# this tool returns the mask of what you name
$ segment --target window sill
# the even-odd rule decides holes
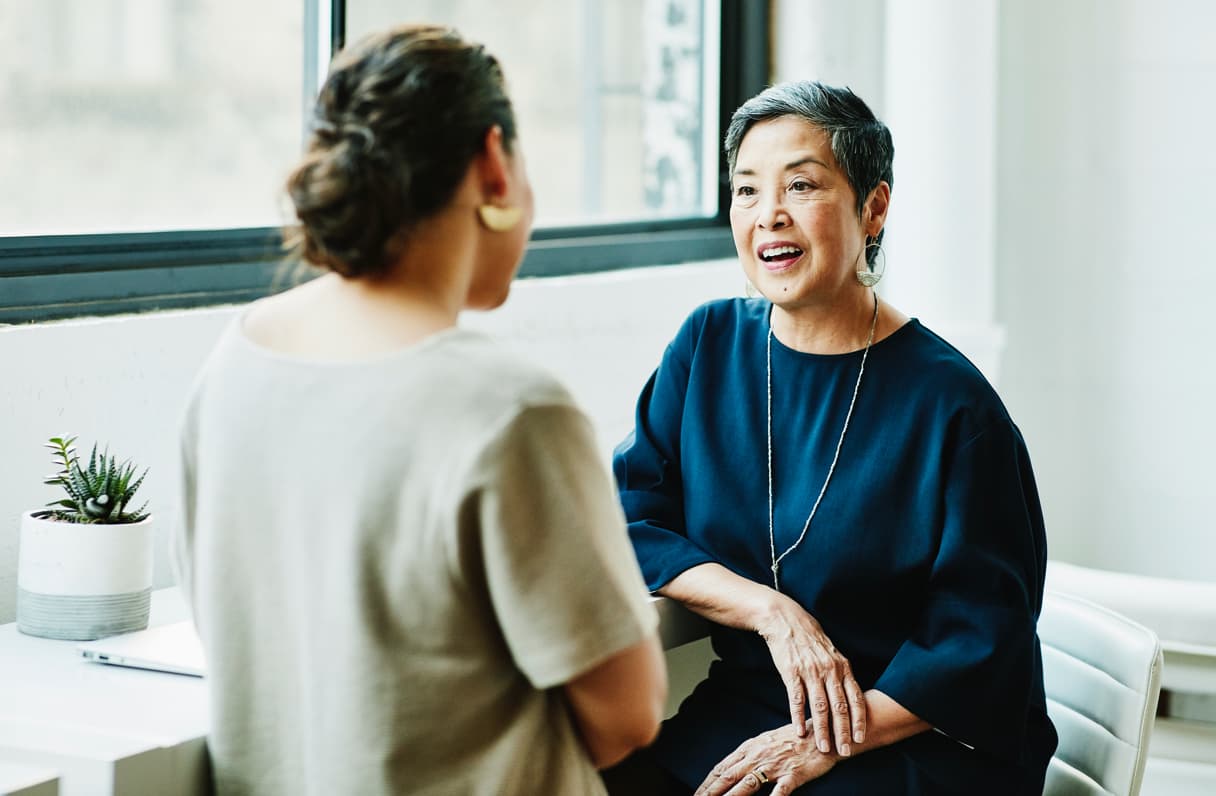
[[[90,236],[58,236],[0,239],[0,325],[88,316],[98,316],[243,303],[285,288],[292,283],[294,268],[282,259],[279,236],[273,229]],[[623,227],[621,231],[597,234],[578,230],[540,230],[530,243],[520,271],[520,278],[538,278],[710,260],[733,255],[734,249],[729,227],[708,221],[695,224],[665,225],[654,228]]]

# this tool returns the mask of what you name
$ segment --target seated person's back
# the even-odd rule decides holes
[[[653,615],[625,534],[621,512],[589,422],[554,378],[454,323],[464,307],[493,308],[504,300],[527,238],[532,202],[497,64],[483,50],[439,29],[401,28],[366,40],[338,59],[318,102],[318,124],[309,153],[288,184],[301,221],[297,242],[306,258],[335,272],[255,305],[226,331],[197,381],[183,426],[184,522],[175,543],[176,565],[207,652],[214,724],[209,746],[220,793],[599,793],[596,770],[654,736],[665,690]],[[451,101],[452,72],[465,81],[464,123],[476,141],[471,152],[432,152],[398,132],[403,117]],[[399,183],[377,194],[374,183],[399,173],[386,162],[427,180],[429,199],[394,200]],[[374,77],[393,86],[376,113],[356,99]]]

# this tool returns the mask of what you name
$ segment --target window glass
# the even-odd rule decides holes
[[[419,22],[453,25],[467,38],[484,44],[501,60],[518,116],[520,136],[536,197],[538,227],[713,216],[717,209],[718,3],[693,0],[350,0],[346,4],[346,39],[348,43],[373,30],[400,23]]]
[[[300,151],[303,99],[303,2],[297,0],[40,0],[0,4],[0,109],[0,236],[97,233],[277,226],[283,221],[282,183]]]

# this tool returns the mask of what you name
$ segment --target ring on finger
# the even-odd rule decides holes
[[[758,780],[759,784],[766,784],[769,780],[768,776],[762,768],[755,768],[750,773]]]

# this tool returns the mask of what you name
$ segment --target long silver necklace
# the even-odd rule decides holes
[[[781,562],[803,542],[835,470],[859,391],[869,351],[873,342],[878,313],[878,296],[875,292],[873,315],[868,339],[864,351],[847,414],[836,446],[834,455],[822,487],[797,540],[778,556],[776,552],[774,529],[773,449],[772,434],[772,341],[774,336],[771,323],[771,310],[766,352],[767,421],[768,499],[770,552],[774,589],[779,591],[779,571]]]

